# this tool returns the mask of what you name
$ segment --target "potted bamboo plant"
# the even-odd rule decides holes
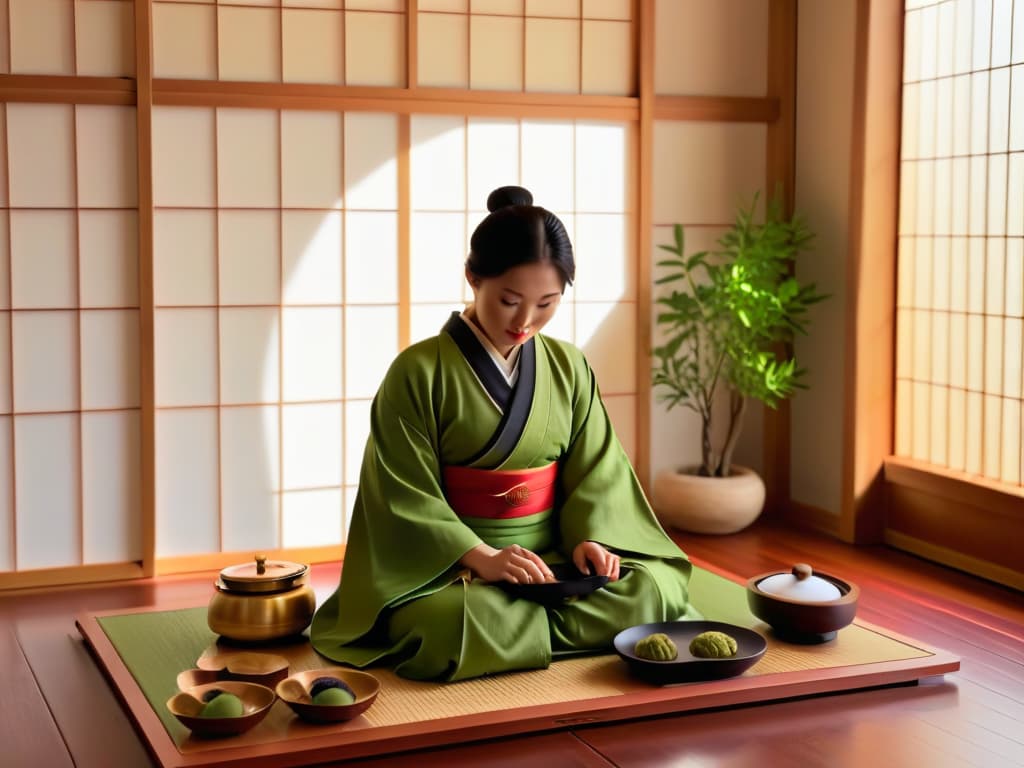
[[[672,292],[657,299],[663,343],[654,349],[653,385],[659,398],[671,409],[678,406],[693,410],[700,418],[701,465],[665,470],[656,474],[652,501],[657,514],[670,526],[701,533],[730,533],[748,526],[763,510],[765,492],[762,479],[750,469],[733,464],[733,455],[751,399],[773,408],[801,387],[804,373],[793,356],[791,343],[797,333],[806,333],[808,307],[823,299],[813,284],[801,285],[792,274],[796,257],[807,248],[813,236],[799,216],[784,217],[779,195],[768,201],[763,222],[756,222],[757,194],[749,208],[739,208],[734,223],[718,241],[719,250],[685,254],[685,228],[676,223],[673,244],[658,246],[673,256],[657,263],[668,272],[655,282],[673,286]]]

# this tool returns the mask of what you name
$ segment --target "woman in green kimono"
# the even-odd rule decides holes
[[[538,334],[556,311],[565,287],[575,278],[572,246],[561,222],[520,187],[502,187],[488,197],[489,214],[474,232],[465,271],[475,298],[462,314],[454,312],[439,335],[406,348],[393,362],[375,398],[340,585],[316,612],[311,629],[313,647],[330,659],[360,667],[382,660],[397,662],[396,673],[412,679],[458,680],[509,670],[543,668],[560,655],[609,649],[618,631],[637,624],[678,619],[688,612],[689,561],[657,523],[605,411],[592,370],[576,346]],[[567,561],[611,581],[602,589],[552,608],[510,595],[495,583],[531,584],[554,580],[550,564]]]

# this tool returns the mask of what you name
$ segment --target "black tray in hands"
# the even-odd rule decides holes
[[[545,583],[517,584],[504,581],[495,584],[514,597],[525,599],[547,606],[557,606],[571,599],[589,594],[605,586],[610,580],[608,576],[598,576],[581,573],[573,563],[556,563],[549,566],[558,581]]]

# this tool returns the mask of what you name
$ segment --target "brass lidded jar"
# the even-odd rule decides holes
[[[215,592],[208,605],[208,625],[212,631],[229,639],[248,642],[266,641],[298,635],[311,623],[315,608],[315,592],[307,585],[308,565],[280,560],[267,560],[265,555],[257,554],[253,561],[223,568],[215,585]]]

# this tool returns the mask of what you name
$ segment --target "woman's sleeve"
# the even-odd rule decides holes
[[[572,434],[561,468],[561,489],[564,500],[560,510],[560,535],[566,555],[581,541],[593,540],[615,550],[671,558],[686,557],[665,533],[655,517],[637,479],[632,466],[616,435],[601,398],[593,371],[579,352],[578,362],[574,367],[572,400]]]
[[[479,544],[481,539],[456,516],[445,499],[441,483],[441,471],[429,391],[399,368],[390,371],[371,408],[371,429],[364,453],[358,491],[346,553],[342,583],[343,610],[353,612],[344,620],[354,638],[370,630],[381,610],[416,596],[455,565],[464,553]]]

